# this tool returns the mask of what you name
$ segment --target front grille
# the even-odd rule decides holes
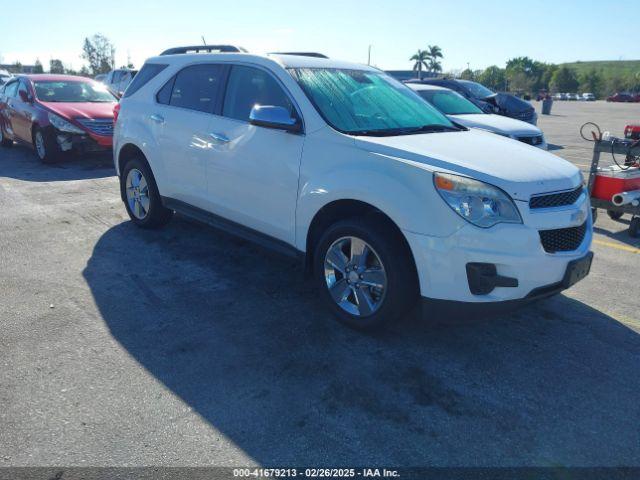
[[[521,136],[517,138],[520,142],[526,143],[533,146],[541,145],[543,143],[543,139],[542,135],[537,135],[533,136]]]
[[[556,193],[533,196],[530,200],[529,205],[531,209],[547,208],[571,205],[577,201],[583,191],[583,187],[582,185],[573,190]]]
[[[83,126],[93,133],[103,136],[113,136],[113,119],[97,119],[77,118],[76,120]]]
[[[587,222],[577,227],[566,228],[550,230],[543,230],[539,231],[541,242],[544,249],[547,253],[552,253],[570,251],[576,250],[580,245],[585,237]]]

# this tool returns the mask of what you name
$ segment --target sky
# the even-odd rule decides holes
[[[47,70],[50,58],[60,58],[67,66],[78,69],[84,64],[80,56],[84,38],[99,32],[108,37],[116,46],[116,63],[123,66],[129,58],[137,68],[148,58],[172,46],[200,44],[203,36],[209,44],[223,43],[243,46],[251,52],[262,53],[273,51],[319,51],[333,58],[365,63],[371,44],[371,63],[383,69],[411,69],[409,58],[418,50],[434,44],[440,46],[444,54],[443,71],[484,68],[491,65],[503,66],[510,57],[527,56],[544,62],[559,63],[570,61],[640,59],[640,47],[635,30],[624,23],[622,13],[637,11],[637,0],[622,0],[607,2],[587,0],[525,1],[521,0],[447,1],[394,0],[390,1],[372,0],[364,2],[341,0],[303,1],[209,0],[151,1],[137,0],[97,2],[58,0],[22,0],[4,6],[0,20],[0,63],[33,64],[38,57]]]

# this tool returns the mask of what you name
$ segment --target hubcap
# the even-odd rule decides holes
[[[42,136],[41,132],[37,132],[35,136],[36,149],[39,157],[41,159],[45,158],[46,154],[46,153],[43,136]]]
[[[126,180],[126,195],[129,208],[133,215],[138,219],[142,220],[147,216],[149,209],[150,202],[147,182],[142,173],[142,172],[137,169],[133,169],[129,171]]]
[[[372,247],[361,239],[349,236],[338,239],[328,249],[325,257],[324,268],[325,281],[330,294],[334,301],[347,313],[357,316],[366,316],[371,315],[379,309],[383,302],[387,286],[387,278],[384,267],[379,257]]]

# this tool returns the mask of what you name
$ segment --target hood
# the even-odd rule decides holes
[[[60,102],[41,102],[41,104],[49,110],[59,115],[68,119],[83,118],[113,118],[113,109],[117,102],[103,102],[99,103],[95,102],[87,103],[80,103],[72,102],[68,103]]]
[[[472,129],[467,131],[396,136],[392,137],[356,137],[356,146],[373,154],[386,156],[393,160],[406,162],[429,171],[446,171],[471,177],[495,185],[509,193],[514,199],[528,201],[531,195],[577,188],[583,181],[578,167],[552,154],[517,141],[490,133]]]
[[[508,117],[494,114],[464,114],[462,115],[451,115],[450,118],[454,121],[459,123],[469,128],[478,128],[505,135],[528,136],[542,135],[541,130],[535,126],[525,122]]]

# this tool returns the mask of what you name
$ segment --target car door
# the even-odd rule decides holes
[[[17,93],[12,101],[12,126],[15,136],[27,142],[32,142],[31,134],[33,111],[33,96],[30,87],[24,79],[19,80]]]
[[[10,137],[15,138],[15,134],[13,128],[13,108],[12,103],[16,100],[14,98],[17,94],[18,84],[18,80],[15,80],[6,84],[3,97],[2,104],[0,107],[0,115],[2,116],[1,120],[5,131]]]
[[[229,71],[221,115],[214,117],[210,132],[213,142],[207,165],[208,188],[210,200],[217,213],[233,221],[286,242],[293,243],[300,160],[304,141],[304,135],[249,124],[249,114],[254,105],[284,106],[294,116],[300,116],[289,93],[271,72],[257,66],[233,65]]]
[[[156,103],[148,118],[151,130],[158,143],[158,150],[166,180],[163,195],[179,200],[204,209],[209,209],[206,168],[212,157],[212,143],[209,134],[212,115],[220,104],[225,67],[220,65],[203,63],[185,67],[170,79],[157,94]]]

